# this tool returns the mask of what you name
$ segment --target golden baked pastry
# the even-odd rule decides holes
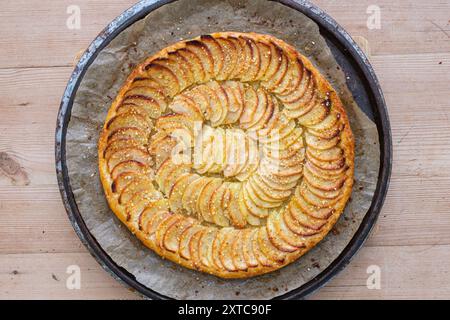
[[[100,139],[98,148],[100,176],[109,205],[122,222],[148,247],[161,256],[186,267],[226,278],[243,278],[262,274],[281,268],[297,259],[325,237],[341,214],[350,195],[353,181],[354,143],[347,116],[339,97],[330,85],[309,61],[288,44],[271,36],[252,33],[220,32],[177,43],[160,51],[135,68],[111,105]]]

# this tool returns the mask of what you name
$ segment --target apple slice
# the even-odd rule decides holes
[[[275,262],[276,263],[283,263],[285,260],[286,256],[286,252],[284,252],[276,248],[272,243],[269,238],[266,227],[261,227],[258,231],[258,237],[257,237],[259,245],[259,248],[262,254],[270,260]]]
[[[193,219],[183,217],[175,223],[171,224],[166,230],[165,234],[162,238],[162,244],[166,250],[170,251],[175,253],[179,251],[179,247],[180,241],[181,236],[185,230],[195,224],[197,222]],[[158,239],[158,235],[156,238]]]
[[[169,201],[170,207],[173,212],[177,212],[181,210],[182,208],[182,198],[184,194],[185,190],[189,184],[201,177],[195,174],[182,174],[176,181],[173,185],[169,193]]]
[[[283,54],[282,49],[281,49],[276,45],[272,42],[268,42],[268,45],[270,49],[270,62],[268,67],[266,71],[262,77],[261,76],[261,81],[266,81],[273,78],[275,74],[279,71],[282,64],[282,58]]]
[[[221,242],[219,254],[220,261],[227,271],[237,271],[237,267],[234,265],[232,245],[234,241],[237,234],[236,230],[230,227],[231,228],[224,228],[220,231],[223,233],[223,238]]]
[[[265,109],[262,117],[258,119],[258,121],[251,125],[248,129],[249,130],[254,131],[258,131],[266,127],[271,118],[274,114],[275,110],[275,106],[272,99],[269,95],[265,93],[266,97],[265,105]]]
[[[124,188],[120,194],[119,198],[118,199],[119,204],[124,204],[128,203],[133,196],[137,193],[145,192],[147,191],[152,192],[156,191],[152,182],[150,179],[144,176],[139,177],[141,178],[135,179]]]
[[[267,220],[267,224],[266,226],[268,237],[273,246],[277,248],[279,250],[285,252],[295,252],[298,248],[289,244],[289,243],[283,240],[283,239],[278,232],[278,231],[275,225],[278,218],[280,214],[278,211],[273,211],[269,216]]]
[[[242,114],[243,110],[243,89],[242,84],[236,82],[228,81],[224,83],[223,82],[222,86],[226,92],[229,99],[228,109],[227,116],[223,124],[232,124],[237,122],[240,118]]]
[[[257,90],[258,100],[257,98],[258,103],[254,113],[253,113],[252,117],[249,122],[241,123],[241,127],[244,129],[249,129],[256,125],[264,117],[267,106],[268,108],[268,103],[269,99],[267,94],[264,89],[258,88]],[[258,125],[255,130],[259,129]]]
[[[198,233],[202,233],[204,232],[206,227],[205,227],[201,225],[195,224],[191,226],[184,230],[180,237],[179,248],[179,255],[183,258],[189,260],[191,259],[191,249],[190,244],[193,237]]]
[[[120,194],[125,187],[134,179],[141,176],[139,175],[141,174],[134,172],[126,172],[119,174],[113,182],[111,186],[111,188],[112,192],[120,195]]]
[[[206,45],[213,58],[214,62],[213,64],[214,66],[214,76],[216,79],[219,74],[220,74],[223,67],[225,58],[224,53],[221,46],[215,38],[210,35],[202,35],[200,38],[202,42]]]
[[[300,193],[305,200],[307,202],[314,206],[318,207],[319,208],[332,208],[340,199],[340,197],[330,198],[319,197],[310,190],[305,183],[303,183],[300,188]]]
[[[325,132],[334,128],[339,125],[340,114],[332,110],[329,114],[322,122],[312,126],[308,129],[315,131],[316,132]]]
[[[221,228],[216,234],[216,236],[213,241],[212,248],[212,258],[215,268],[216,268],[220,270],[224,270],[225,268],[222,263],[220,257],[221,247],[225,237],[226,233],[228,232],[226,228]]]
[[[152,162],[149,154],[145,151],[143,151],[134,147],[128,147],[112,152],[112,153],[107,161],[108,167],[110,171],[117,165],[122,162],[131,160],[139,162],[149,166]]]
[[[325,220],[329,218],[334,211],[334,209],[329,207],[321,208],[314,206],[306,201],[305,201],[304,197],[300,195],[293,198],[293,199],[303,212],[317,219],[321,219]],[[338,197],[340,193],[340,191],[328,191],[335,193],[335,194],[334,198]],[[309,186],[308,187],[311,191],[313,187]],[[317,190],[319,189],[314,189]]]
[[[248,270],[248,267],[244,256],[243,249],[244,245],[243,240],[243,230],[236,230],[234,233],[234,237],[231,247],[231,253],[233,264],[238,270],[244,271]]]
[[[344,153],[342,149],[338,147],[331,148],[326,150],[321,150],[315,149],[309,146],[306,152],[308,158],[314,158],[320,161],[327,162],[331,162],[339,160],[344,158]]]
[[[240,118],[240,122],[241,126],[249,124],[253,119],[256,111],[259,104],[259,96],[254,88],[250,86],[249,86],[245,88],[244,95],[244,107],[243,112]]]
[[[178,94],[181,90],[181,88],[179,80],[172,70],[165,66],[152,62],[145,67],[146,72],[146,76],[152,79],[158,83],[165,91],[168,97],[173,97]]]
[[[289,63],[288,72],[286,76],[282,79],[282,82],[272,91],[278,95],[282,95],[287,96],[293,93],[298,90],[303,76],[302,71],[303,73],[303,64],[299,58],[295,55],[289,57]]]
[[[177,164],[172,162],[173,166],[172,167],[165,177],[159,177],[162,181],[161,185],[160,190],[164,192],[165,195],[168,195],[169,193],[176,181],[181,175],[189,173],[191,171],[191,167],[190,164]]]
[[[256,44],[251,38],[246,37],[242,37],[242,41],[246,42],[246,47],[250,50],[246,57],[247,63],[248,63],[248,67],[245,73],[241,75],[241,81],[245,82],[254,81],[259,73],[261,61],[260,53]]]
[[[254,183],[255,187],[262,192],[264,192],[266,197],[268,197],[273,201],[283,201],[287,199],[291,194],[292,192],[290,188],[288,189],[283,189],[287,187],[283,185],[278,185],[274,188],[265,182],[258,173],[257,173],[252,176],[250,180]]]
[[[298,86],[294,91],[287,94],[283,93],[278,94],[277,96],[280,101],[284,104],[285,103],[292,103],[299,100],[299,99],[303,97],[310,85],[311,77],[311,73],[307,69],[303,67],[302,70],[301,75],[301,79]]]
[[[130,112],[118,114],[112,118],[107,122],[106,127],[109,131],[113,131],[122,128],[127,128],[132,127],[137,128],[144,131],[149,131],[152,126],[151,122],[144,117],[140,114]]]
[[[116,114],[130,113],[139,114],[144,117],[146,121],[151,122],[151,118],[155,118],[159,116],[160,116],[159,107],[155,107],[154,103],[143,103],[139,105],[138,103],[130,102],[126,102],[121,104],[116,108]]]
[[[148,205],[157,200],[162,199],[162,195],[158,191],[154,190],[146,190],[139,193],[134,194],[132,198],[127,202],[126,207],[126,219],[129,223],[129,226],[132,227],[132,231],[137,230],[139,226],[138,223],[139,218]]]
[[[228,39],[232,41],[235,45],[238,59],[235,67],[231,76],[231,78],[235,78],[240,79],[244,75],[245,75],[249,67],[251,56],[251,49],[249,45],[243,38],[239,37],[230,37]]]
[[[265,229],[265,227],[259,227],[261,228],[256,228],[252,230],[251,237],[252,246],[253,250],[253,254],[257,261],[258,261],[258,265],[261,265],[267,267],[275,267],[278,263],[270,259],[264,254],[263,253],[261,249],[261,244],[259,240],[259,231],[263,229]]]
[[[339,181],[342,182],[342,179],[346,179],[345,171],[349,168],[346,166],[337,170],[324,170],[318,167],[311,162],[307,159],[305,162],[305,168],[312,174],[316,177],[318,177],[320,182],[324,183],[324,187],[328,185],[332,185],[339,184]],[[315,181],[314,183],[314,187],[319,188],[320,184],[316,185]],[[328,190],[327,188],[322,190]],[[310,183],[314,182],[309,181]]]
[[[206,107],[206,109],[204,113],[205,117],[206,120],[210,120],[211,122],[216,123],[221,119],[223,111],[222,109],[222,105],[217,92],[210,86],[206,85],[203,85],[199,87],[199,88],[207,98],[208,99],[208,103]]]
[[[216,40],[222,48],[224,55],[224,63],[222,69],[216,77],[217,80],[225,80],[230,79],[234,69],[237,64],[236,63],[238,59],[237,54],[236,46],[233,41],[226,38],[216,38]]]
[[[145,77],[139,76],[135,78],[134,78],[131,83],[130,88],[139,87],[147,87],[152,88],[158,90],[162,93],[164,92],[164,88],[160,86],[158,82],[148,77]]]
[[[161,221],[158,226],[155,233],[155,241],[156,245],[160,248],[165,248],[164,245],[164,239],[167,232],[171,227],[186,219],[181,215],[175,214],[169,216],[165,219]]]
[[[294,120],[290,119],[288,120],[284,114],[281,118],[278,126],[267,135],[267,137],[262,138],[261,136],[260,141],[264,143],[265,144],[275,144],[275,148],[277,145],[278,141],[282,140],[285,137],[292,133],[292,131],[296,129],[297,128]]]
[[[267,71],[270,64],[271,58],[271,50],[269,45],[261,41],[257,41],[256,44],[257,47],[259,52],[260,62],[260,67],[257,75],[256,75],[254,80],[257,81],[261,80]]]
[[[212,218],[215,224],[221,226],[226,227],[230,225],[230,222],[225,213],[224,210],[227,199],[227,193],[229,192],[226,183],[223,183],[220,187],[215,190],[212,196],[210,201],[209,208]]]
[[[246,207],[250,214],[258,218],[265,218],[268,216],[269,212],[268,213],[268,208],[258,206],[254,201],[255,198],[258,203],[258,204],[262,204],[262,201],[260,200],[253,194],[250,197],[248,188],[251,188],[248,183],[245,183],[242,189],[241,189],[243,194],[242,198]],[[253,193],[253,190],[250,191]]]
[[[160,189],[164,194],[168,194],[177,178],[183,174],[190,172],[190,165],[184,164],[177,164],[173,162],[171,158],[169,158],[160,166],[156,173],[155,180],[160,188]]]
[[[323,121],[327,116],[329,112],[329,107],[323,102],[319,103],[316,103],[312,110],[305,114],[297,118],[298,123],[299,123],[304,126],[308,127],[319,123]]]
[[[192,137],[194,129],[194,121],[188,117],[184,115],[180,114],[169,114],[160,117],[156,122],[155,127],[159,130],[163,130],[170,134],[177,130],[181,130],[185,129],[188,134]]]
[[[154,241],[154,235],[157,229],[159,224],[163,221],[168,218],[172,215],[169,211],[164,210],[153,212],[149,212],[145,210],[141,215],[139,222],[140,229],[146,233],[148,239],[152,240],[153,243]]]
[[[184,79],[186,83],[185,82],[186,87],[193,85],[196,81],[191,65],[187,59],[176,51],[168,53],[168,59],[172,61],[182,70]]]
[[[202,121],[203,119],[203,114],[198,105],[191,99],[185,96],[181,95],[175,97],[173,101],[169,104],[169,108],[176,113],[184,115],[194,120],[195,121]]]
[[[254,253],[253,243],[253,239],[257,233],[257,229],[255,228],[247,228],[249,229],[244,229],[241,231],[242,235],[241,241],[242,243],[242,247],[243,255],[245,262],[248,267],[255,267],[259,265],[259,262],[256,257]]]
[[[200,252],[200,240],[206,231],[204,227],[201,231],[195,233],[192,237],[189,243],[189,247],[191,258],[191,260],[193,264],[196,269],[200,269],[201,265],[202,265],[201,261]]]
[[[181,91],[185,89],[189,84],[187,76],[184,71],[182,65],[178,65],[177,61],[173,59],[167,58],[158,58],[152,62],[152,65],[158,65],[167,69],[168,70],[175,76],[177,85],[178,85],[178,91]]]
[[[240,181],[245,181],[258,167],[260,159],[259,152],[258,142],[250,136],[246,141],[246,157],[245,165],[236,176],[236,179]]]
[[[143,145],[147,144],[148,140],[148,133],[138,128],[131,127],[127,127],[123,128],[120,128],[115,130],[109,131],[108,139],[107,140],[109,144],[115,140],[126,139],[130,139],[136,141],[138,144]]]
[[[237,183],[229,183],[228,187],[230,191],[230,199],[228,204],[226,208],[225,207],[225,212],[229,218],[233,226],[240,228],[244,228],[247,223],[245,215],[241,211],[239,207],[239,196],[241,184]]]
[[[229,102],[228,97],[224,89],[215,81],[211,81],[206,84],[210,89],[213,94],[210,99],[210,103],[212,107],[212,114],[210,118],[211,124],[214,128],[224,123],[227,116]]]
[[[202,112],[202,116],[205,117],[209,114],[208,118],[209,118],[211,110],[210,111],[209,96],[207,95],[207,91],[208,93],[210,89],[203,85],[201,85],[193,88],[184,92],[182,95],[183,96],[190,98],[198,107],[201,111]]]
[[[316,93],[314,93],[311,98],[311,99],[304,103],[300,103],[300,102],[295,104],[295,108],[286,108],[285,107],[284,112],[288,118],[294,119],[299,118],[308,113],[315,107],[318,102],[318,98]]]
[[[172,156],[173,149],[177,146],[178,142],[175,138],[169,135],[163,131],[158,131],[152,138],[150,144],[148,148],[150,155],[154,156],[155,164],[155,168],[157,169],[168,159]],[[162,137],[156,137],[160,132]]]
[[[322,161],[308,155],[307,156],[308,160],[314,164],[316,166],[324,170],[336,170],[340,169],[345,166],[346,162],[345,163],[345,158],[343,157],[340,159],[332,161]]]
[[[218,178],[212,178],[205,186],[201,191],[198,197],[197,204],[197,211],[205,221],[210,222],[214,222],[213,217],[210,210],[210,204],[214,193],[222,184],[222,179]]]
[[[214,239],[216,238],[218,232],[217,228],[209,227],[201,235],[199,242],[199,253],[201,264],[208,268],[213,268],[214,266],[212,251]]]
[[[262,219],[251,214],[247,207],[243,198],[243,191],[241,186],[241,189],[239,193],[239,207],[241,214],[242,215],[243,215],[248,223],[253,226],[258,226],[262,224]]]
[[[298,109],[305,105],[312,99],[315,94],[316,90],[316,85],[314,76],[310,73],[307,74],[308,78],[304,80],[308,80],[307,84],[302,82],[302,86],[303,84],[305,85],[304,92],[303,94],[299,94],[297,99],[293,100],[288,99],[284,98],[285,99],[281,98],[281,100],[286,108],[294,110],[294,109]]]
[[[263,183],[269,188],[273,190],[277,190],[281,192],[286,191],[288,191],[296,186],[297,182],[297,180],[288,182],[283,179],[282,179],[275,177],[271,174],[269,175],[260,171],[258,171],[257,175],[258,175],[257,179],[262,180]]]
[[[322,139],[310,134],[307,130],[305,133],[305,141],[307,145],[319,150],[323,150],[330,149],[336,146],[340,141],[340,137],[338,136],[335,137],[331,139]]]
[[[207,46],[202,41],[196,40],[193,40],[186,42],[186,49],[194,53],[198,57],[201,62],[202,67],[205,72],[205,78],[202,80],[205,82],[211,79],[214,75],[214,62],[213,57]]]
[[[247,182],[251,188],[247,188],[247,191],[250,192],[252,191],[260,201],[264,203],[265,205],[260,207],[270,208],[274,208],[280,206],[284,199],[284,198],[280,199],[276,198],[276,195],[275,195],[273,190],[264,190],[258,183],[254,178],[254,174]],[[258,206],[260,206],[259,203]]]
[[[115,139],[107,144],[107,145],[103,152],[103,159],[104,157],[107,161],[113,153],[124,148],[132,147],[140,150],[147,153],[147,149],[140,144],[136,141],[132,139]]]
[[[275,234],[279,236],[283,241],[293,247],[297,248],[297,249],[305,247],[305,238],[293,232],[286,224],[284,218],[284,212],[277,212],[275,216],[274,215],[273,225],[275,229]]]
[[[327,175],[322,172],[326,171],[312,165],[309,161],[307,161],[304,169],[304,177],[307,182],[316,188],[326,191],[332,191],[341,188],[344,183],[347,177],[343,174],[332,176]]]
[[[147,110],[151,118],[157,118],[161,113],[165,111],[167,106],[167,102],[165,97],[161,89],[156,88],[147,86],[134,86],[129,90],[127,91],[124,97],[124,103],[134,104],[143,108]]]
[[[297,204],[295,201],[291,201],[288,206],[288,210],[289,210],[293,218],[301,225],[314,230],[319,230],[325,225],[326,221],[327,220],[317,219],[305,214]]]
[[[206,70],[205,70],[199,57],[193,52],[185,48],[184,48],[177,50],[175,53],[183,58],[187,62],[186,66],[189,67],[189,68],[193,75],[193,77],[196,83],[201,83],[205,81],[206,77]]]
[[[281,60],[281,62],[280,66],[275,74],[270,78],[265,80],[266,81],[261,82],[261,85],[269,91],[273,91],[283,80],[287,73],[288,69],[288,60],[283,51],[279,52],[279,57]]]
[[[316,136],[320,138],[326,139],[330,139],[335,137],[343,130],[345,126],[343,123],[339,122],[337,122],[336,125],[327,130],[319,131],[314,130],[309,128],[307,129],[309,133]]]
[[[296,87],[299,83],[301,79],[301,65],[297,63],[296,56],[289,54],[285,54],[287,61],[287,70],[285,74],[281,79],[277,85],[273,87],[271,91],[276,94],[279,94],[283,92],[288,92],[292,91],[291,87]]]
[[[245,142],[246,138],[244,133],[240,130],[234,129],[226,130],[225,145],[225,164],[223,169],[223,173],[225,177],[230,177],[234,176],[240,172],[245,164],[245,158],[241,157],[241,153],[240,150],[243,143],[245,148]]]
[[[309,237],[317,234],[321,231],[308,228],[298,223],[294,218],[291,213],[289,209],[289,207],[288,207],[282,212],[282,216],[285,223],[288,228],[294,233],[302,237]]]
[[[190,184],[187,187],[182,197],[182,205],[184,210],[189,214],[193,214],[197,213],[197,215],[200,219],[202,216],[196,210],[197,203],[199,196],[203,189],[213,178],[207,177],[200,177],[199,179],[195,180]]]
[[[114,167],[111,172],[111,177],[114,181],[120,174],[128,172],[146,176],[146,177],[153,178],[153,172],[151,168],[137,161],[133,160],[129,160],[121,162]]]
[[[314,78],[311,72],[305,68],[303,68],[302,77],[298,89],[296,90],[292,93],[288,95],[278,94],[277,96],[283,104],[292,104],[301,99],[305,97],[305,96],[314,86]]]
[[[168,201],[164,198],[160,198],[162,199],[157,199],[153,201],[149,202],[138,218],[138,220],[139,230],[147,232],[145,228],[146,222],[150,217],[154,215],[158,212],[168,212],[169,208]]]

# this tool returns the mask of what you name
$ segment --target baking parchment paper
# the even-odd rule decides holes
[[[108,46],[104,48],[86,72],[75,97],[66,139],[66,155],[70,181],[79,210],[89,230],[114,261],[134,275],[139,282],[164,295],[179,299],[268,299],[297,288],[315,277],[335,259],[349,242],[358,228],[371,203],[377,181],[379,166],[379,146],[376,126],[357,106],[345,83],[346,79],[322,37],[316,24],[304,15],[281,4],[262,0],[247,1],[191,0],[180,0],[157,9],[119,34]],[[269,274],[244,280],[225,280],[184,268],[161,258],[142,245],[115,216],[108,206],[99,180],[97,164],[97,141],[110,104],[134,66],[149,56],[168,45],[180,40],[218,31],[233,31],[267,33],[284,40],[308,57],[328,79],[339,93],[345,105],[356,141],[355,160],[355,183],[352,196],[343,214],[330,234],[312,250],[291,265]]]

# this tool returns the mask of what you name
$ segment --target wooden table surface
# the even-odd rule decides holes
[[[450,298],[450,8],[450,0],[421,0],[333,1],[314,1],[333,17],[370,52],[370,59],[382,85],[387,103],[392,127],[394,154],[391,184],[385,204],[375,228],[368,241],[347,268],[311,298],[315,299],[368,298]],[[61,97],[77,57],[109,22],[132,4],[132,0],[61,1],[41,0],[34,2],[1,0],[0,21],[0,298],[101,299],[134,299],[138,296],[114,280],[91,256],[75,234],[63,207],[57,185],[54,161],[54,136],[56,117]],[[70,290],[66,288],[67,268],[71,265],[79,265],[81,272],[81,290]],[[81,28],[72,30],[66,26],[68,5],[78,5],[81,11]],[[380,267],[380,289],[368,289],[366,282],[372,265]],[[368,29],[367,22],[373,11],[371,5],[379,6],[381,17],[381,29]]]

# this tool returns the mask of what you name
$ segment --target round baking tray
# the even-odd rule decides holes
[[[354,237],[335,260],[317,276],[302,286],[275,298],[278,299],[300,299],[320,288],[339,272],[344,269],[365,241],[376,221],[384,201],[388,188],[392,163],[392,147],[390,127],[386,106],[382,92],[375,74],[369,62],[361,50],[344,29],[340,26],[329,16],[320,9],[307,1],[301,0],[273,0],[301,12],[311,19],[319,26],[320,32],[327,42],[336,60],[348,77],[347,85],[361,109],[374,121],[378,129],[380,148],[380,167],[377,185],[371,205]],[[66,158],[66,133],[71,114],[72,104],[80,83],[86,71],[101,50],[122,31],[154,10],[175,0],[145,0],[138,3],[124,12],[107,26],[90,45],[77,64],[70,78],[62,99],[57,119],[55,149],[57,178],[63,202],[71,222],[80,239],[106,271],[113,275],[113,277],[131,287],[146,297],[154,299],[171,299],[141,284],[126,270],[115,263],[101,247],[86,226],[76,204],[69,179]]]

